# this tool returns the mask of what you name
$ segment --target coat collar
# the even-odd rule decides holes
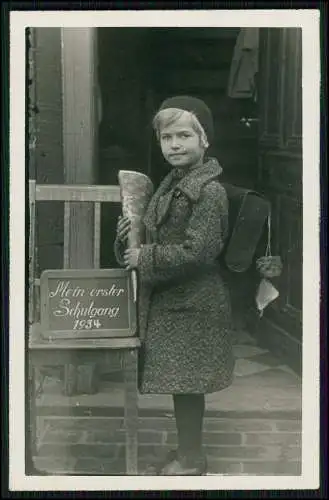
[[[211,180],[220,176],[222,172],[222,168],[218,162],[215,158],[211,158],[201,167],[199,167],[192,170],[185,176],[182,179],[176,186],[176,189],[179,189],[181,191],[193,201],[197,201],[200,196],[201,191],[204,185]]]
[[[180,191],[186,195],[192,201],[197,201],[205,184],[211,180],[220,176],[222,172],[222,168],[215,158],[211,158],[202,166],[194,169],[190,171],[177,183],[173,189],[170,189],[171,184],[174,177],[174,171],[171,171],[163,180],[150,202],[144,218],[144,224],[150,231],[154,233],[157,227],[163,223],[169,210],[172,199],[175,192]]]

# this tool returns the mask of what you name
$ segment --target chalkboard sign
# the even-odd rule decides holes
[[[130,273],[122,269],[85,269],[73,270],[47,270],[42,273],[40,280],[41,302],[41,327],[43,335],[48,338],[103,338],[130,337],[136,335],[136,304],[133,298],[133,292]]]

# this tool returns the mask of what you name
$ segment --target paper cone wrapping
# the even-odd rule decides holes
[[[118,176],[122,206],[122,211],[123,215],[131,220],[131,230],[128,237],[129,247],[132,248],[136,248],[140,247],[144,239],[144,228],[142,220],[154,190],[153,184],[149,177],[139,172],[120,170]],[[134,299],[135,303],[137,299],[137,280],[136,273],[133,269],[132,274],[132,280]]]
[[[139,172],[120,170],[118,174],[118,181],[119,181],[123,215],[129,218],[132,224],[132,228],[129,237],[129,246],[132,248],[137,248],[142,244],[144,236],[144,230],[142,222],[142,219],[145,213],[149,202],[153,194],[153,184],[149,177]]]

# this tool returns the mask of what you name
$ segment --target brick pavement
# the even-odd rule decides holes
[[[226,417],[222,414],[221,418],[208,416],[205,418],[204,433],[204,444],[209,463],[209,473],[225,474],[272,475],[301,475],[301,421],[296,419],[250,418],[246,416]],[[95,417],[59,417],[45,416],[40,418],[39,427],[43,428],[38,447],[38,456],[34,460],[37,468],[49,473],[78,474],[88,475],[93,474],[117,475],[125,473],[124,450],[125,436],[123,418],[119,416]],[[173,416],[144,416],[139,419],[139,470],[141,474],[147,463],[157,457],[160,453],[176,445],[176,431]]]
[[[209,474],[246,475],[301,475],[301,383],[299,378],[267,351],[256,346],[254,340],[245,333],[240,332],[235,347],[237,362],[234,382],[229,389],[208,396],[204,429],[204,444],[209,464]],[[45,384],[44,393],[38,400],[38,454],[34,459],[35,467],[49,474],[116,475],[125,474],[125,434],[123,419],[123,392],[119,375],[117,380],[105,381],[97,394],[66,397],[61,392],[61,381],[53,377]],[[138,448],[139,470],[140,475],[147,463],[176,445],[176,433],[170,396],[139,396],[139,444]]]

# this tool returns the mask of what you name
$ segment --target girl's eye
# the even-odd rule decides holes
[[[192,136],[187,132],[181,132],[183,133],[178,133],[176,137],[180,139],[186,139]],[[169,141],[172,137],[171,135],[163,134],[165,135],[161,135],[161,140],[164,141]]]

